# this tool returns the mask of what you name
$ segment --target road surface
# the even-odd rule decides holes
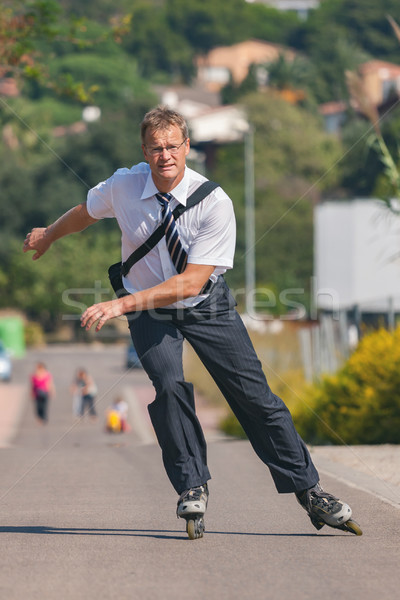
[[[23,390],[25,402],[17,435],[0,449],[1,460],[0,477],[1,519],[0,597],[5,600],[164,600],[309,599],[314,598],[364,600],[396,598],[400,587],[399,510],[375,496],[324,475],[322,482],[325,488],[342,497],[353,507],[356,519],[363,527],[364,536],[358,537],[325,527],[318,533],[292,495],[277,495],[271,478],[246,441],[235,441],[219,438],[212,426],[206,426],[209,442],[209,464],[213,477],[210,483],[210,500],[206,518],[206,534],[202,540],[189,541],[184,531],[184,521],[175,518],[176,495],[163,472],[160,452],[150,428],[145,406],[152,398],[152,389],[142,370],[125,371],[123,347],[80,347],[47,348],[29,353],[25,359],[16,361],[14,381],[9,389]],[[50,408],[49,425],[42,427],[35,421],[31,404],[26,392],[26,380],[37,359],[44,360],[54,376],[58,394]],[[99,389],[97,421],[73,419],[69,388],[75,369],[83,365],[93,374]],[[135,422],[132,434],[112,435],[104,433],[104,411],[115,395],[121,393],[127,395]]]

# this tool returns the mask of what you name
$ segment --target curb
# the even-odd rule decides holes
[[[350,467],[342,463],[330,460],[323,456],[319,455],[318,448],[311,448],[310,450],[313,461],[318,471],[322,474],[332,477],[348,486],[370,494],[400,510],[400,488],[386,481],[382,478],[371,476]]]

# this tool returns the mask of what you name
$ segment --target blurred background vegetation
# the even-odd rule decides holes
[[[270,94],[256,91],[251,73],[239,90],[228,85],[226,91],[244,106],[255,129],[256,235],[257,285],[274,289],[303,288],[306,306],[313,266],[312,239],[312,205],[327,195],[338,197],[370,196],[382,187],[383,168],[372,149],[360,141],[371,124],[349,116],[340,138],[325,133],[317,107],[320,102],[348,97],[344,73],[369,57],[396,61],[399,49],[386,15],[400,20],[400,6],[397,1],[325,0],[304,22],[292,13],[278,11],[266,5],[235,0],[228,3],[211,0],[127,0],[79,2],[75,0],[2,0],[0,26],[2,74],[16,76],[21,93],[17,98],[0,98],[0,126],[4,134],[0,154],[1,219],[0,224],[0,307],[16,306],[47,329],[56,327],[63,307],[61,297],[49,300],[47,290],[59,290],[65,282],[78,287],[87,279],[104,281],[110,258],[110,236],[117,234],[115,224],[105,222],[82,234],[70,270],[65,264],[60,275],[60,250],[52,249],[40,267],[40,278],[47,272],[47,285],[32,285],[27,293],[21,293],[15,284],[38,279],[37,266],[19,252],[25,235],[32,227],[47,225],[72,205],[85,200],[88,189],[111,174],[117,167],[130,166],[141,159],[138,127],[144,112],[158,101],[153,87],[157,83],[192,83],[194,75],[194,57],[216,46],[256,38],[294,47],[300,57],[290,65],[280,61],[270,71]],[[243,148],[240,143],[218,147],[214,171],[206,174],[222,184],[234,201],[238,223],[236,267],[228,276],[230,284],[239,289],[244,283],[244,197]],[[73,125],[81,120],[82,108],[93,103],[101,109],[101,118],[74,135]],[[400,118],[395,115],[381,127],[389,148],[395,149],[400,128]],[[283,101],[277,92],[284,87],[302,88],[305,99],[295,105]],[[118,243],[114,237],[112,247],[113,258],[118,256]],[[69,242],[61,242],[60,249],[68,248]]]
[[[299,433],[311,443],[356,444],[400,443],[400,326],[392,333],[382,328],[365,336],[344,366],[334,375],[324,376],[321,381],[307,389],[303,396],[304,404],[298,403],[294,411],[294,417]]]

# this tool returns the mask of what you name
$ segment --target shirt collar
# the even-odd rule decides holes
[[[185,170],[184,175],[182,179],[177,186],[170,191],[174,198],[182,205],[186,206],[187,201],[187,197],[189,185],[189,179],[187,167],[185,165]],[[151,171],[149,172],[145,186],[140,199],[144,199],[152,197],[157,193],[160,193],[153,181]]]

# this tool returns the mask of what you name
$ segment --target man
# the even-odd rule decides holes
[[[48,227],[35,229],[26,237],[24,251],[35,250],[34,260],[42,256],[54,241],[65,235],[82,230],[103,218],[116,218],[122,232],[122,258],[124,263],[132,252],[143,244],[162,222],[166,232],[161,241],[132,267],[123,279],[123,284],[128,293],[120,298],[90,306],[82,316],[82,326],[89,330],[93,325],[98,332],[109,319],[127,314],[133,342],[143,366],[156,389],[156,397],[148,409],[161,448],[166,473],[179,496],[177,515],[186,519],[189,538],[202,537],[204,528],[203,517],[207,506],[209,473],[207,465],[206,444],[200,424],[196,416],[192,385],[185,381],[182,368],[182,343],[187,339],[215,380],[243,427],[256,453],[269,468],[279,493],[294,493],[318,529],[325,524],[355,532],[349,506],[323,491],[318,482],[319,478],[306,446],[296,432],[289,412],[282,400],[271,392],[258,359],[222,275],[233,266],[235,239],[235,219],[231,200],[219,187],[175,221],[170,212],[177,206],[186,204],[188,196],[206,180],[203,176],[185,166],[190,144],[187,124],[179,113],[164,107],[157,107],[146,114],[141,125],[142,149],[146,161],[127,169],[121,169],[89,191],[87,201],[73,208]]]

